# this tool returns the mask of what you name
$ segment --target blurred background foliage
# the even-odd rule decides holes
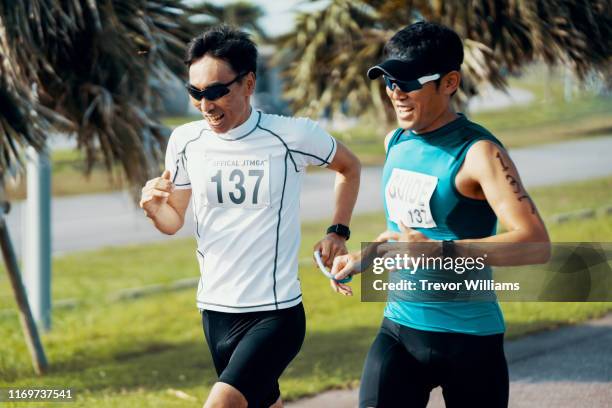
[[[478,0],[456,1],[428,0],[331,0],[328,6],[318,11],[301,13],[297,18],[294,31],[281,37],[278,43],[281,54],[276,58],[287,65],[284,73],[287,80],[286,95],[296,113],[316,116],[326,113],[348,113],[352,115],[374,113],[390,122],[394,120],[394,115],[386,98],[382,82],[370,82],[364,74],[368,68],[382,60],[384,44],[398,30],[411,23],[422,19],[444,24],[454,29],[464,40],[465,61],[462,67],[463,81],[457,100],[458,105],[463,105],[485,85],[501,88],[507,87],[508,75],[519,73],[525,65],[540,60],[546,64],[568,66],[579,79],[583,80],[593,72],[610,82],[612,30],[612,3],[608,0],[579,1],[575,0]]]

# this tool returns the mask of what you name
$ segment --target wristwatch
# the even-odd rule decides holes
[[[327,234],[334,233],[340,236],[345,238],[348,241],[350,237],[350,230],[348,226],[341,224],[336,224],[329,227],[328,227],[326,232]]]

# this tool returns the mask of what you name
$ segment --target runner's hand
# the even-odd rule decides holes
[[[174,191],[175,187],[171,180],[170,181],[171,174],[169,170],[165,170],[161,176],[150,180],[146,183],[142,190],[141,199],[139,205],[144,211],[146,216],[152,218],[167,201],[170,194]]]
[[[398,242],[433,242],[433,241],[420,232],[412,229],[403,224],[404,223],[400,221],[399,227],[401,232],[397,232],[388,230],[380,234],[374,242],[386,242],[392,240]]]
[[[439,241],[430,239],[420,232],[412,229],[400,222],[399,227],[402,232],[386,231],[382,233],[377,237],[376,242],[382,242],[377,247],[377,255],[379,256],[392,258],[399,254],[400,256],[407,255],[412,255],[417,256],[421,255],[430,256],[437,256],[441,255],[441,245],[437,244]],[[389,241],[394,241],[396,242],[385,243]]]
[[[334,258],[340,255],[348,254],[346,247],[346,242],[345,238],[339,236],[334,233],[330,233],[324,238],[320,241],[314,246],[314,250],[320,252],[322,260],[325,266],[330,267],[332,265]]]
[[[338,256],[334,259],[331,271],[336,280],[330,279],[330,285],[335,292],[348,296],[353,296],[352,288],[349,285],[340,283],[336,281],[360,273],[360,263],[359,254],[346,254]]]

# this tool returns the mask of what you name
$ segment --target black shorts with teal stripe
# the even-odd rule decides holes
[[[240,391],[247,399],[249,408],[268,407],[274,403],[280,395],[278,380],[284,370],[300,350],[305,336],[305,315],[302,303],[290,308],[270,311],[239,313],[229,313],[204,310],[202,314],[203,328],[220,382],[231,385]]]

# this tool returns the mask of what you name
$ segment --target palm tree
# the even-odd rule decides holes
[[[88,170],[101,159],[109,170],[114,162],[120,163],[131,183],[139,185],[156,171],[168,132],[156,121],[155,110],[162,90],[150,87],[152,79],[184,74],[183,56],[185,45],[200,27],[192,22],[190,16],[199,11],[186,6],[179,0],[74,0],[70,1],[38,0],[19,2],[0,0],[0,157],[0,169],[3,183],[22,168],[24,147],[31,146],[41,150],[50,131],[62,130],[74,133],[80,149],[85,150]]]
[[[258,6],[246,1],[238,1],[222,6],[217,5],[210,2],[203,2],[198,8],[202,12],[211,17],[214,23],[223,23],[249,30],[254,34],[257,40],[263,41],[267,41],[268,37],[258,21],[264,14],[263,10]]]
[[[465,56],[462,88],[459,94],[460,101],[465,102],[484,83],[500,88],[507,86],[504,72],[516,73],[526,64],[540,59],[551,65],[559,63],[570,66],[579,79],[584,79],[590,70],[598,70],[605,73],[603,77],[610,78],[612,55],[612,0],[537,0],[531,1],[509,0],[330,0],[329,5],[321,11],[299,14],[294,31],[278,39],[278,45],[282,53],[276,62],[285,65],[284,76],[291,78],[285,94],[298,114],[319,115],[326,111],[337,112],[346,107],[354,114],[376,111],[386,113],[387,120],[393,119],[381,82],[369,83],[365,77],[366,69],[381,60],[385,42],[399,29],[420,19],[442,23],[455,29],[464,40]]]
[[[162,150],[166,143],[168,132],[156,119],[156,109],[161,99],[160,85],[173,76],[185,76],[183,56],[186,43],[209,23],[196,23],[192,17],[207,12],[204,6],[190,8],[180,0],[34,0],[28,1],[0,0],[0,206],[0,244],[20,311],[21,319],[37,373],[44,373],[47,363],[27,300],[5,222],[4,188],[7,182],[23,170],[25,148],[30,146],[39,151],[45,150],[48,133],[60,130],[73,133],[78,141],[78,148],[86,152],[87,172],[101,159],[110,172],[114,163],[120,163],[130,184],[141,186],[146,179],[158,173]],[[249,16],[238,15],[244,23]]]

